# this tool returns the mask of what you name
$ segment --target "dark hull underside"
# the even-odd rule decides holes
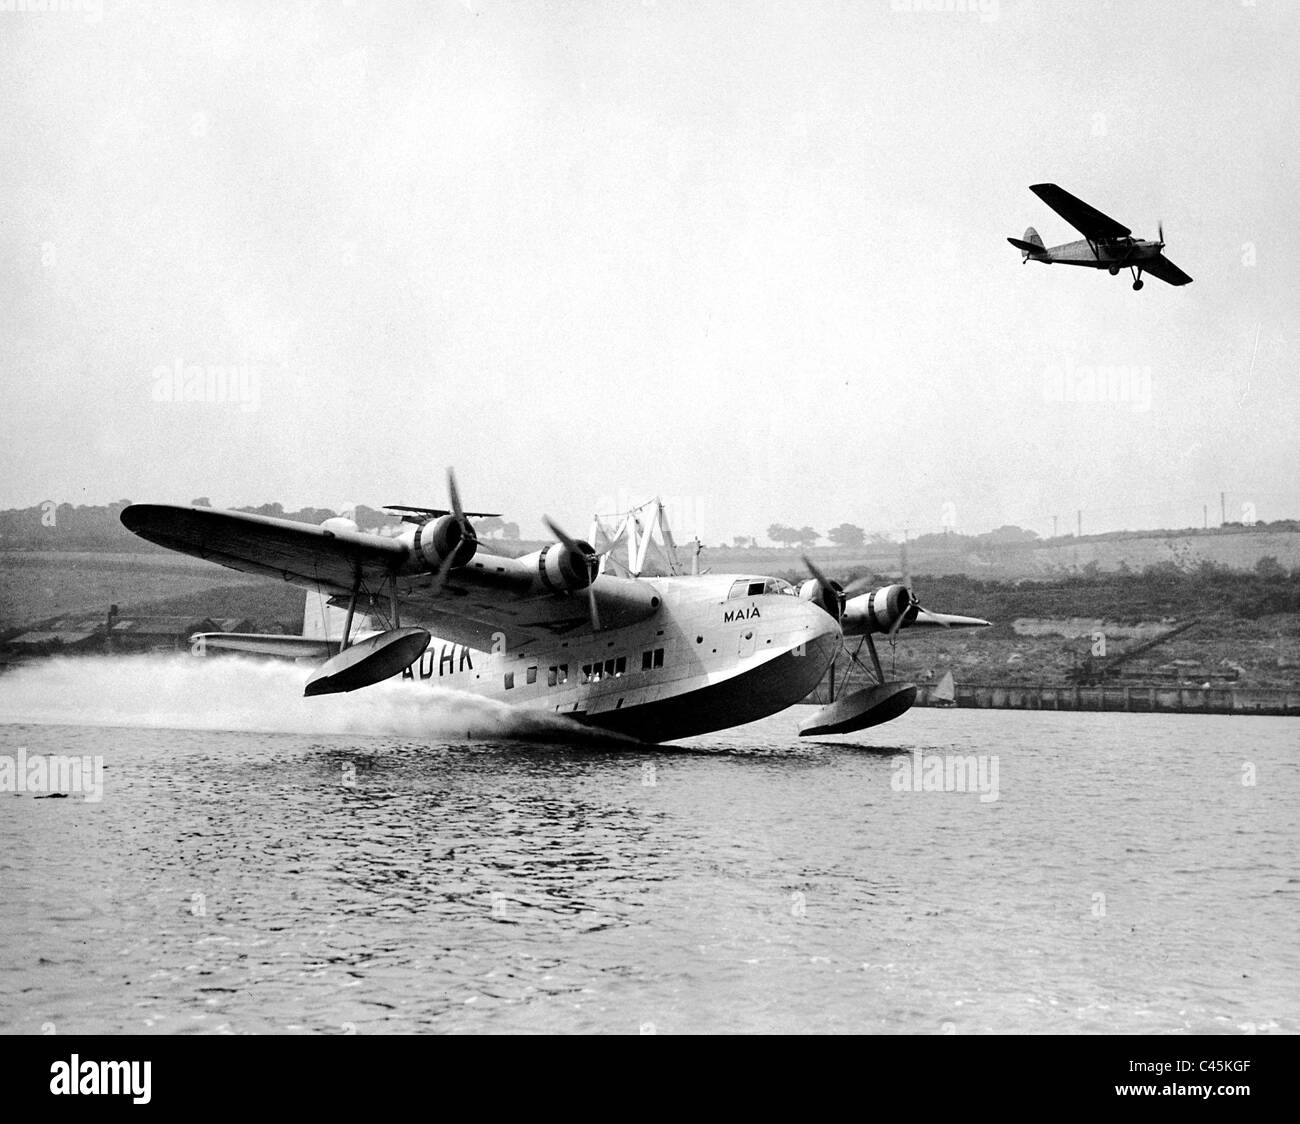
[[[593,714],[574,713],[568,716],[589,726],[608,730],[649,743],[665,742],[724,729],[764,718],[800,701],[818,684],[841,642],[838,636],[825,636],[809,643],[801,657],[790,652],[724,681],[666,699]]]

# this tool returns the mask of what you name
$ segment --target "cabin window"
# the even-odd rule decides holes
[[[604,662],[604,675],[606,678],[611,677],[616,673],[616,659],[609,659]]]
[[[660,668],[664,666],[664,649],[659,648],[654,650],[653,655],[653,668]]]
[[[533,684],[536,682],[538,669],[536,666],[531,666],[526,669],[526,680],[527,684]]]
[[[568,673],[568,663],[559,665],[559,678],[560,684],[567,683]]]
[[[555,665],[548,668],[548,677],[547,682],[548,686],[553,686],[557,685],[558,677],[558,669]]]
[[[653,653],[649,650],[642,652],[642,670],[649,670],[652,666]]]
[[[615,675],[620,676],[625,675],[627,668],[627,658],[623,656],[616,659],[615,664]]]
[[[514,672],[505,673],[504,678],[504,685],[506,690],[513,689],[514,685]]]

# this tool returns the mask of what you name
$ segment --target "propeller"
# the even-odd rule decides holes
[[[878,580],[872,575],[865,575],[851,581],[848,585],[844,587],[844,592],[847,597],[855,596],[861,593],[868,592],[879,584]]]
[[[584,557],[591,580],[587,587],[589,612],[593,631],[600,632],[601,626],[594,587],[594,582],[599,556],[597,552],[573,539],[547,516],[544,522],[551,534],[567,549]]]
[[[891,643],[895,640],[898,631],[904,624],[915,618],[920,610],[919,604],[911,594],[910,588],[907,592],[909,601],[908,605],[891,626],[887,636]]]
[[[477,545],[477,535],[464,510],[453,469],[449,466],[447,472],[449,494],[453,515],[462,533],[462,545],[466,542]],[[462,546],[458,545],[446,558],[442,560],[433,576],[433,587],[436,592],[441,592],[449,578],[453,562],[461,553]]]
[[[951,626],[942,614],[934,614],[925,609],[912,594],[911,603],[907,611],[901,614],[890,633],[891,639],[897,630],[904,623],[912,623],[923,612],[933,621],[945,629],[950,629]]]
[[[452,512],[466,537],[478,541],[471,525],[468,520],[460,499],[459,491],[453,469],[448,467],[448,488],[450,500],[452,507]]]
[[[842,621],[847,597],[846,590],[837,582],[831,582],[806,554],[801,556],[805,566],[824,591],[828,591],[834,595],[836,602],[836,610],[835,615],[837,622]]]

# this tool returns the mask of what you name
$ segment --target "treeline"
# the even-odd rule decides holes
[[[1226,522],[1215,527],[1161,528],[1131,531],[1111,531],[1079,536],[1072,534],[1041,537],[1036,532],[1013,525],[1005,525],[992,531],[977,535],[967,535],[949,531],[922,534],[908,540],[909,545],[941,547],[950,546],[955,542],[974,546],[1020,544],[1050,545],[1071,542],[1123,541],[1152,538],[1190,537],[1267,531],[1288,532],[1300,531],[1300,520],[1284,519],[1271,522],[1258,522],[1247,524],[1239,522]]]
[[[124,499],[102,506],[45,502],[26,508],[0,511],[0,549],[136,552],[159,549],[128,533],[119,521],[120,511],[132,502]],[[1040,538],[1035,532],[1010,524],[974,536],[953,531],[923,534],[908,538],[909,547],[956,549],[974,552],[993,547],[1047,545],[1065,542],[1114,541],[1157,537],[1194,536],[1266,531],[1300,532],[1300,520],[1280,520],[1269,523],[1226,523],[1217,528],[1110,532],[1077,537]],[[767,539],[786,548],[809,549],[825,540],[839,548],[857,549],[869,546],[898,545],[888,536],[845,522],[823,533],[808,525],[796,528],[775,522],[767,528]],[[314,525],[342,513],[353,519],[361,530],[393,534],[401,524],[400,516],[362,504],[345,513],[311,507],[290,511],[278,502],[234,509]],[[520,541],[520,526],[494,516],[473,521],[480,538],[511,542]],[[730,545],[734,548],[756,548],[761,545],[757,537],[737,536]],[[190,501],[198,506],[212,506],[206,496]]]
[[[993,580],[963,575],[913,576],[911,587],[923,604],[935,610],[978,616],[1006,625],[1017,617],[1052,616],[1092,616],[1129,621],[1168,617],[1180,620],[1203,613],[1228,614],[1251,620],[1274,614],[1300,613],[1300,567],[1289,571],[1272,556],[1261,558],[1249,572],[1209,562],[1184,571],[1171,562],[1150,565],[1139,571],[1091,572],[1039,580]],[[873,576],[850,570],[842,580]]]
[[[1279,520],[1271,523],[1225,523],[1214,528],[1162,529],[1134,531],[1115,531],[1083,536],[1067,535],[1043,538],[1033,531],[1014,525],[1006,525],[978,534],[965,534],[950,530],[912,535],[906,540],[909,546],[940,549],[967,548],[973,550],[1011,545],[1048,545],[1068,542],[1119,541],[1157,537],[1178,537],[1264,531],[1300,531],[1300,520]],[[767,539],[788,548],[796,545],[803,549],[816,545],[823,539],[838,547],[856,548],[866,545],[897,544],[897,540],[877,532],[870,532],[854,524],[843,523],[822,533],[809,526],[796,528],[775,522],[767,528]],[[758,547],[758,539],[747,536],[736,536],[732,545],[737,548]]]

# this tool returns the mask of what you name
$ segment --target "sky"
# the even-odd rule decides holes
[[[446,468],[454,465],[467,508],[501,512],[538,538],[544,513],[582,534],[592,517],[661,495],[677,537],[726,542],[781,522],[824,530],[845,521],[882,533],[981,532],[1004,524],[1067,533],[1300,517],[1299,236],[1295,219],[1300,5],[1280,0],[1058,3],[1005,0],[725,3],[658,0],[220,3],[7,0],[0,9],[0,207],[0,508],[119,500],[331,507],[446,504]],[[1055,182],[1147,238],[1163,220],[1168,256],[1195,279],[1183,288],[1057,265],[1023,264],[1006,239],[1034,226],[1050,246],[1079,236],[1027,188]]]

